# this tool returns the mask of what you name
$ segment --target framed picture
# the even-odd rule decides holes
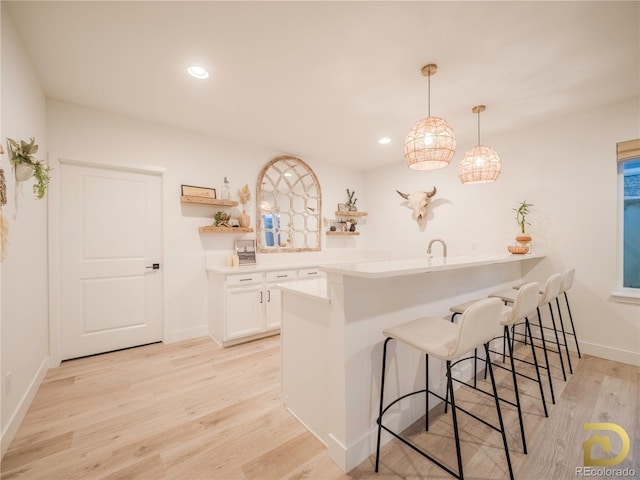
[[[216,199],[216,192],[215,188],[201,187],[194,186],[188,185],[181,185],[181,196],[187,196],[198,197],[212,199]]]
[[[338,220],[331,220],[330,223],[330,229],[333,228],[333,231],[341,232],[344,231],[345,224],[342,222]]]
[[[239,266],[256,264],[256,245],[255,240],[235,240],[235,249],[239,259]]]
[[[348,210],[346,204],[342,203],[338,203],[338,211],[342,212],[346,212]]]

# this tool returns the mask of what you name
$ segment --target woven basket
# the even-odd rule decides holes
[[[508,247],[508,251],[513,254],[525,254],[529,252],[529,246],[525,245],[509,245]]]

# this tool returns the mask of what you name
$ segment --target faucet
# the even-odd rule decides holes
[[[429,242],[427,250],[427,254],[431,256],[432,245],[436,242],[438,242],[442,244],[443,250],[443,257],[446,258],[447,256],[447,246],[444,240],[440,239],[434,239]]]

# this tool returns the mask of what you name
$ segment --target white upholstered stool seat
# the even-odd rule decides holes
[[[387,337],[392,337],[428,354],[437,358],[444,360],[453,360],[458,352],[458,344],[460,327],[456,324],[439,317],[424,317],[383,330],[383,334]]]
[[[454,315],[458,314],[462,314],[467,308],[475,303],[476,303],[481,299],[473,299],[463,303],[453,306],[449,309]]]
[[[488,368],[490,374],[494,400],[498,419],[499,427],[481,419],[469,411],[456,406],[453,385],[452,368],[455,364],[468,359],[459,357],[483,345],[488,356],[488,343],[500,327],[500,323],[503,319],[502,303],[496,299],[484,299],[468,307],[463,314],[459,323],[454,323],[438,317],[423,317],[385,329],[383,333],[385,337],[383,351],[378,424],[375,471],[379,471],[381,434],[384,430],[456,478],[464,479],[457,415],[458,409],[477,419],[501,434],[510,478],[513,479],[513,473],[494,375],[489,361]],[[427,396],[425,408],[430,394],[444,401],[446,405],[451,405],[452,420],[458,467],[457,472],[450,468],[427,452],[423,450],[383,423],[384,414],[396,403],[409,396],[423,393]],[[397,340],[420,351],[425,354],[425,388],[400,396],[385,406],[384,400],[387,351],[388,343],[393,340]],[[438,358],[446,362],[447,389],[447,399],[429,389],[429,356]],[[425,411],[425,430],[428,431],[429,419],[428,411]]]

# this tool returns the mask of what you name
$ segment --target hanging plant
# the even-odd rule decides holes
[[[36,181],[33,186],[33,192],[37,199],[42,199],[46,192],[50,179],[49,171],[52,169],[42,161],[37,159],[35,155],[38,150],[38,145],[35,144],[35,138],[31,137],[29,142],[22,141],[18,142],[12,139],[7,138],[8,151],[11,163],[14,167],[15,175],[17,181],[23,181],[34,175]]]

